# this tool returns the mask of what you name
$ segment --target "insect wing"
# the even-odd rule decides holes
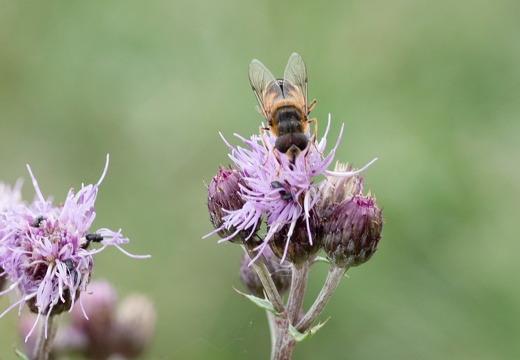
[[[284,91],[284,97],[290,97],[295,99],[299,99],[303,101],[302,108],[307,109],[307,86],[308,80],[306,68],[305,64],[301,56],[296,53],[292,53],[288,61],[284,74],[284,83],[283,87]],[[294,87],[296,86],[301,96],[293,93],[295,91]],[[289,81],[291,84],[287,84]],[[303,97],[303,100],[299,98]]]
[[[258,101],[263,112],[266,117],[270,113],[270,109],[265,108],[266,105],[264,101],[264,97],[266,93],[267,86],[270,84],[270,96],[273,96],[275,98],[282,97],[282,91],[277,82],[275,78],[272,74],[261,62],[256,59],[254,59],[249,66],[249,78],[252,89]]]

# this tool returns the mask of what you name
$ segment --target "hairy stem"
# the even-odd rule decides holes
[[[276,352],[277,334],[276,319],[274,315],[270,312],[266,310],[266,314],[268,322],[271,338],[271,359],[273,359]]]
[[[292,279],[291,286],[286,308],[287,308],[288,316],[291,324],[296,324],[298,320],[302,306],[306,288],[310,266],[310,262],[306,261],[302,264],[296,265],[292,264]]]
[[[285,310],[282,299],[276,288],[276,287],[267,268],[263,257],[252,263],[252,267],[258,275],[263,286],[268,300],[272,303],[273,307],[278,314],[283,314]],[[247,246],[243,246],[243,248],[248,254],[252,260],[256,255],[253,250],[248,248]]]
[[[296,344],[296,342],[291,336],[289,332],[289,327],[290,323],[288,318],[289,317],[285,316],[281,318],[275,318],[276,330],[276,342],[273,348],[271,355],[271,360],[290,360],[291,358],[292,352]]]
[[[326,306],[332,295],[339,284],[341,280],[347,269],[331,266],[324,284],[313,305],[305,315],[299,322],[296,327],[299,332],[304,333],[320,315]]]
[[[38,360],[48,360],[51,351],[53,346],[54,339],[56,335],[59,323],[59,316],[55,315],[52,315],[48,317],[47,326],[45,321],[41,321],[39,331],[37,342],[34,351],[33,359]],[[46,325],[47,327],[47,333],[46,330]]]

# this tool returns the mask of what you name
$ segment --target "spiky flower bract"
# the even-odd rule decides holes
[[[376,204],[376,199],[369,193],[364,196],[362,179],[357,176],[346,179],[340,179],[329,177],[328,181],[334,186],[323,190],[323,197],[319,204],[320,214],[325,220],[323,231],[323,246],[329,260],[337,267],[346,268],[359,265],[369,260],[376,250],[381,236],[383,222],[382,213]],[[335,171],[343,171],[349,168],[347,164],[337,163]]]
[[[230,166],[226,168],[220,166],[217,173],[213,178],[208,186],[208,209],[210,216],[210,220],[216,230],[214,231],[221,237],[229,240],[230,242],[242,244],[251,238],[257,231],[258,227],[252,229],[252,231],[238,231],[233,227],[229,228],[223,227],[224,222],[223,218],[226,214],[226,210],[238,210],[242,208],[245,202],[240,195],[240,190],[244,183],[238,171]],[[251,240],[248,244],[252,243],[255,240]]]
[[[54,206],[51,201],[45,199],[29,166],[28,168],[36,194],[34,202],[28,205],[22,204],[8,209],[1,214],[2,234],[0,241],[0,264],[12,284],[5,292],[16,288],[21,294],[21,298],[6,310],[0,317],[17,305],[20,311],[25,303],[38,317],[45,316],[47,322],[49,317],[71,309],[81,292],[86,290],[89,283],[94,263],[93,255],[112,245],[128,255],[119,245],[130,241],[121,235],[121,230],[115,231],[103,228],[91,233],[90,228],[95,218],[94,205],[99,187],[106,173],[108,166],[108,154],[107,161],[101,177],[97,183],[84,186],[77,192],[71,189],[62,205]],[[102,245],[96,249],[88,247],[92,239]]]
[[[347,268],[353,266],[357,266],[369,260],[376,250],[381,237],[383,221],[381,211],[377,206],[374,199],[371,196],[355,195],[350,198],[345,200],[334,209],[325,225],[324,234],[324,242],[323,246],[328,258],[335,266]]]

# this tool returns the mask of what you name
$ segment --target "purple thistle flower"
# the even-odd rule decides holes
[[[266,131],[262,136],[253,135],[250,140],[235,134],[247,147],[234,147],[221,136],[230,150],[229,156],[242,176],[244,185],[240,184],[240,194],[245,202],[242,208],[237,210],[223,209],[227,214],[222,217],[223,225],[213,233],[223,229],[235,229],[234,233],[218,242],[230,240],[240,232],[256,229],[263,220],[267,225],[267,232],[261,244],[257,246],[258,254],[252,261],[256,260],[276,233],[287,227],[285,247],[281,261],[285,259],[290,240],[298,221],[302,220],[305,224],[308,238],[312,246],[312,241],[310,219],[310,214],[319,199],[319,186],[326,180],[315,182],[314,177],[322,175],[348,178],[364,170],[376,160],[375,159],[361,169],[354,171],[333,172],[326,170],[332,161],[342,135],[343,127],[335,145],[328,155],[324,156],[326,140],[330,125],[330,115],[326,131],[321,140],[310,143],[309,147],[297,157],[293,164],[290,158],[280,153],[275,149],[276,138]]]
[[[21,187],[23,183],[21,180],[18,180],[13,188],[3,182],[0,181],[0,213],[2,213],[9,209],[18,205],[22,203],[21,192]]]
[[[21,298],[2,313],[0,317],[18,305],[20,312],[25,302],[32,311],[38,314],[36,322],[26,338],[32,333],[40,316],[46,316],[46,325],[49,316],[70,310],[82,291],[86,290],[89,283],[93,266],[93,255],[104,250],[108,245],[113,245],[127,255],[136,258],[144,258],[149,256],[135,256],[124,251],[119,245],[130,241],[121,235],[121,230],[115,231],[103,228],[96,231],[94,236],[88,232],[95,218],[94,205],[99,187],[107,171],[109,160],[108,154],[106,164],[100,179],[96,184],[83,186],[76,194],[72,188],[61,206],[53,206],[51,201],[44,198],[29,166],[27,166],[36,194],[34,202],[29,205],[21,204],[9,208],[0,215],[0,265],[13,284],[0,295],[17,288],[21,294]],[[92,238],[102,245],[97,249],[88,249]]]
[[[4,218],[1,214],[5,213],[7,210],[17,206],[22,203],[21,196],[21,191],[22,181],[18,180],[14,187],[12,188],[7,184],[0,182],[0,239],[3,238],[3,230],[5,226],[4,223],[5,223]],[[0,265],[0,292],[1,292],[6,281],[6,273]]]

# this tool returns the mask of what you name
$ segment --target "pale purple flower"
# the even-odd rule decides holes
[[[375,159],[361,169],[354,171],[333,172],[327,170],[332,161],[343,131],[343,126],[334,148],[325,156],[326,140],[330,125],[330,116],[328,125],[325,133],[321,140],[310,142],[308,148],[303,152],[291,163],[289,157],[279,153],[275,148],[275,137],[269,132],[264,132],[263,136],[253,135],[250,140],[235,134],[247,147],[234,147],[223,138],[230,151],[229,156],[240,173],[244,184],[240,184],[240,194],[245,202],[242,208],[237,210],[228,210],[226,215],[222,217],[223,225],[210,234],[226,229],[235,229],[234,233],[219,242],[230,240],[240,232],[249,230],[252,234],[261,222],[265,221],[267,225],[267,232],[261,244],[257,247],[258,255],[253,261],[261,254],[273,236],[285,226],[290,226],[287,233],[286,245],[282,261],[284,260],[289,242],[298,220],[303,219],[307,229],[307,234],[312,245],[312,240],[310,224],[310,213],[318,201],[320,185],[326,180],[316,181],[314,177],[321,175],[343,177],[350,177],[366,169]]]
[[[5,226],[5,213],[9,210],[18,206],[22,204],[21,189],[23,182],[20,180],[18,180],[15,185],[12,189],[10,185],[0,181],[0,239],[3,238],[3,234]]]
[[[128,239],[122,236],[121,231],[114,231],[104,228],[91,233],[90,228],[95,218],[94,205],[99,187],[107,171],[109,159],[108,154],[106,164],[100,179],[96,184],[84,186],[77,192],[71,189],[62,205],[54,206],[51,201],[45,199],[29,166],[28,168],[36,194],[34,202],[28,205],[22,203],[9,208],[0,215],[1,232],[0,247],[0,265],[13,284],[0,295],[16,288],[21,294],[21,298],[2,313],[0,317],[16,306],[21,310],[26,303],[32,311],[38,314],[38,319],[41,315],[48,317],[71,309],[81,292],[87,290],[93,266],[93,255],[112,245],[128,255],[136,258],[149,257],[130,255],[118,245],[128,243]],[[100,243],[100,248],[88,248],[91,241]]]
[[[10,185],[0,181],[0,239],[3,238],[3,230],[5,226],[4,216],[2,216],[7,210],[17,206],[22,202],[20,189],[22,185],[22,181],[18,180],[12,189]],[[1,292],[6,281],[6,276],[5,272],[0,265],[0,292]]]
[[[21,187],[23,183],[21,180],[18,180],[13,188],[9,185],[5,183],[0,181],[0,213],[6,212],[6,210],[21,204],[22,200],[21,193]]]

